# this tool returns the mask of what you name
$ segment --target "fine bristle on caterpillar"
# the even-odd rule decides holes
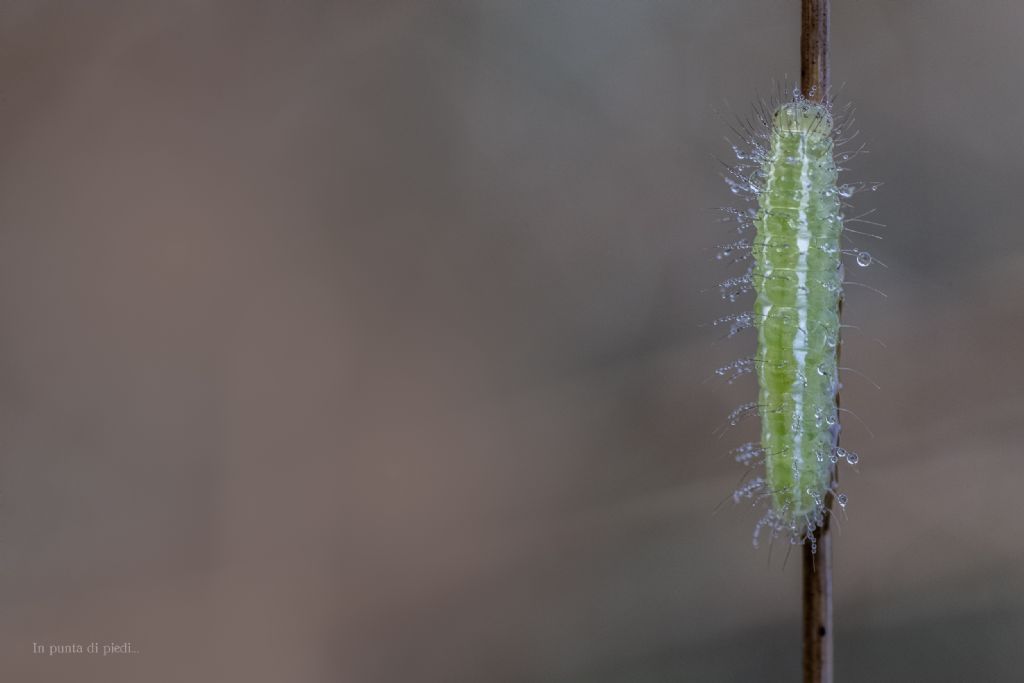
[[[832,493],[841,507],[847,499],[835,490],[834,466],[841,459],[856,464],[857,455],[838,447],[839,425],[836,396],[839,385],[838,349],[840,334],[839,308],[843,294],[843,254],[852,252],[841,247],[844,200],[863,186],[839,185],[835,151],[847,122],[835,123],[829,100],[819,103],[795,94],[792,100],[759,107],[753,121],[742,122],[742,135],[749,149],[734,147],[739,163],[729,167],[725,178],[734,193],[757,205],[753,209],[725,209],[726,219],[738,222],[740,233],[753,229],[753,236],[723,245],[718,257],[751,262],[745,275],[729,278],[720,285],[723,297],[733,302],[741,294],[752,290],[756,297],[752,311],[721,317],[715,324],[728,323],[731,336],[751,326],[757,333],[757,355],[731,363],[716,372],[732,381],[744,373],[757,375],[759,400],[738,407],[728,418],[731,425],[750,412],[761,416],[760,442],[745,444],[732,452],[738,462],[750,466],[764,465],[764,473],[738,487],[733,500],[769,501],[770,508],[754,529],[755,546],[762,529],[768,528],[772,536],[786,534],[794,544],[810,539],[828,512],[825,498]],[[853,250],[858,265],[869,265],[871,255]]]

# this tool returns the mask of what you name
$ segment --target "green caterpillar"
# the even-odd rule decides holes
[[[747,275],[726,280],[721,286],[724,298],[731,300],[751,289],[757,294],[753,312],[728,316],[715,323],[730,322],[730,336],[747,327],[757,328],[757,356],[735,362],[716,371],[732,380],[744,373],[756,373],[759,386],[759,401],[741,406],[728,417],[735,425],[743,415],[756,412],[761,418],[761,442],[745,444],[733,452],[737,460],[748,465],[764,464],[765,473],[738,488],[733,499],[770,499],[771,507],[755,528],[754,541],[765,526],[775,535],[786,532],[794,543],[810,539],[827,514],[826,495],[834,492],[834,465],[840,458],[856,464],[857,455],[838,447],[839,426],[836,393],[839,385],[837,355],[840,328],[839,307],[843,291],[842,198],[851,196],[855,186],[837,186],[838,171],[834,158],[836,132],[830,107],[795,96],[794,100],[780,104],[770,115],[763,107],[757,114],[764,130],[744,130],[750,152],[734,148],[741,163],[731,167],[726,179],[735,193],[756,201],[758,208],[745,210],[726,209],[727,215],[740,223],[740,230],[753,226],[756,233],[752,242],[745,240],[725,245],[718,258],[735,255],[737,260],[753,260]],[[857,264],[867,265],[871,256],[857,252]],[[847,497],[837,494],[838,504],[845,506]]]
[[[842,224],[833,156],[832,117],[824,107],[804,101],[782,105],[773,116],[769,153],[764,164],[764,186],[759,195],[760,209],[754,221],[757,233],[753,251],[758,335],[757,373],[760,386],[761,444],[765,453],[766,477],[775,513],[795,528],[820,522],[822,502],[831,480],[831,456],[838,432],[836,416],[838,309],[842,288],[840,236]]]

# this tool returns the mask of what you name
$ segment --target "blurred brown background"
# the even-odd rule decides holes
[[[9,682],[316,681],[350,683],[795,681],[799,665],[799,563],[750,547],[753,511],[723,505],[742,472],[724,453],[757,428],[753,422],[720,440],[711,433],[735,404],[753,399],[753,382],[701,384],[715,367],[752,350],[752,336],[719,343],[704,322],[742,308],[705,291],[726,275],[709,248],[730,236],[706,208],[731,202],[712,157],[729,152],[714,107],[744,112],[773,79],[797,75],[798,1],[561,0],[52,2],[20,0],[0,5],[0,674]],[[890,295],[849,287],[843,362],[874,377],[882,391],[850,374],[843,400],[876,435],[848,417],[844,437],[862,463],[842,476],[851,501],[836,542],[837,667],[840,681],[1019,681],[1024,629],[1024,554],[1021,365],[1024,264],[1021,212],[1024,8],[1009,1],[867,0],[834,3],[833,76],[855,102],[870,155],[855,161],[851,177],[887,183],[858,204],[890,226],[873,252],[889,265],[850,273]],[[32,655],[32,644],[130,641],[139,654],[114,658]]]

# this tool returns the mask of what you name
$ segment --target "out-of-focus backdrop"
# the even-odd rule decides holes
[[[703,382],[719,364],[752,351],[752,336],[723,341],[704,323],[750,304],[722,302],[713,285],[728,274],[711,249],[732,236],[708,209],[735,201],[720,180],[716,158],[730,153],[716,109],[743,113],[779,79],[798,75],[798,1],[499,0],[83,2],[19,0],[0,7],[0,663],[5,682],[229,681],[523,683],[797,680],[799,661],[799,562],[750,546],[755,511],[725,503],[742,472],[725,454],[757,429],[754,421],[718,438],[713,432],[735,405],[754,398],[753,382]],[[833,80],[855,104],[870,155],[854,160],[849,178],[886,182],[856,205],[886,224],[883,243],[853,236],[884,262],[848,275],[889,295],[849,286],[843,363],[874,378],[846,374],[844,443],[862,456],[841,478],[851,500],[835,541],[837,673],[845,681],[1017,681],[1024,633],[1024,399],[1021,395],[1024,255],[1021,221],[1024,9],[1012,2],[870,1],[834,3]],[[129,642],[136,655],[32,654],[37,645]]]

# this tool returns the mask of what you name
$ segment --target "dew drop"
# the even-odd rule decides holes
[[[840,506],[844,508],[848,502],[848,497],[844,494],[839,494],[837,497],[837,501]]]
[[[845,198],[849,198],[854,194],[856,188],[852,185],[847,184],[840,186],[837,190],[839,195]]]
[[[862,251],[857,254],[856,259],[857,264],[861,267],[866,267],[871,265],[873,259],[869,252]]]
[[[859,457],[856,453],[852,452],[848,452],[846,459],[849,464],[854,465],[859,462]]]

